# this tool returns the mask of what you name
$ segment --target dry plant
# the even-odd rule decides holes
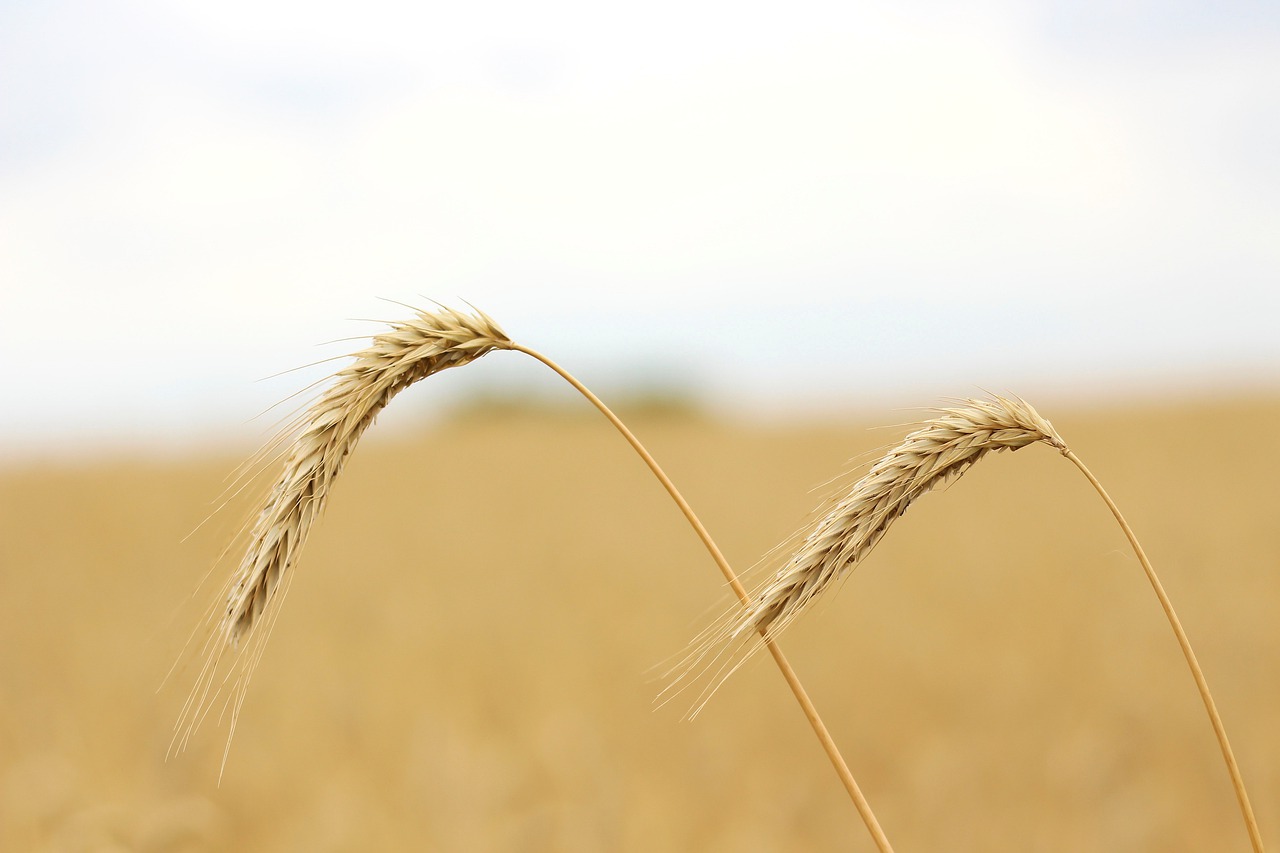
[[[960,405],[941,409],[892,448],[843,496],[837,496],[811,527],[797,533],[795,549],[781,567],[756,590],[746,608],[736,608],[697,637],[678,666],[669,693],[704,675],[711,681],[701,695],[694,713],[707,701],[711,693],[763,644],[776,639],[875,547],[892,524],[921,496],[952,481],[988,453],[1018,449],[1038,442],[1051,446],[1076,465],[1107,504],[1133,548],[1173,630],[1196,683],[1218,741],[1255,852],[1263,850],[1262,840],[1238,767],[1204,675],[1170,601],[1133,532],[1102,485],[1071,450],[1049,422],[1022,399],[997,397],[986,400],[966,400]]]
[[[181,750],[220,696],[226,697],[231,739],[246,692],[311,527],[323,511],[330,491],[361,435],[396,394],[417,381],[451,367],[462,366],[494,350],[514,346],[494,320],[479,312],[474,316],[443,308],[434,312],[420,312],[413,320],[392,324],[389,330],[375,336],[369,346],[353,354],[353,362],[334,376],[331,385],[245,468],[283,456],[283,467],[248,531],[249,544],[237,569],[224,586],[208,614],[210,630],[203,644],[204,662],[182,712],[173,747]]]
[[[260,456],[270,458],[274,448],[282,447],[283,467],[248,532],[249,543],[241,562],[208,614],[209,631],[203,646],[204,661],[178,722],[172,747],[181,750],[213,707],[221,704],[229,720],[228,749],[255,665],[261,656],[310,529],[322,512],[331,488],[362,434],[397,393],[418,381],[450,367],[465,365],[494,350],[514,350],[538,359],[560,375],[602,412],[641,456],[683,513],[744,605],[750,599],[725,558],[673,483],[634,435],[603,402],[555,362],[537,352],[514,343],[494,321],[479,311],[472,316],[445,308],[419,312],[413,319],[392,324],[390,330],[374,337],[370,346],[353,354],[353,363],[336,374],[331,385]],[[777,663],[881,852],[892,849],[800,681],[771,637],[762,640]]]

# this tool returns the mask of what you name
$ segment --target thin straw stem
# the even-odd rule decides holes
[[[1264,848],[1259,828],[1253,813],[1242,778],[1223,725],[1205,678],[1186,634],[1164,589],[1136,537],[1117,506],[1097,479],[1074,453],[1068,450],[1063,454],[1079,468],[1105,502],[1118,522],[1138,558],[1174,632],[1201,696],[1223,755],[1247,829],[1255,853],[1262,853]]]
[[[642,458],[683,513],[739,599],[746,605],[750,603],[750,597],[720,550],[690,506],[652,456],[628,428],[600,399],[568,372],[546,356],[522,346],[515,345],[510,348],[524,353],[542,362],[572,385],[604,415]],[[796,698],[881,853],[892,853],[892,848],[829,732],[795,672],[775,642],[765,638],[765,643]]]

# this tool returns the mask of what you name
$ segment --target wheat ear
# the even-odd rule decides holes
[[[264,450],[263,457],[279,444],[286,444],[283,466],[248,532],[249,544],[236,571],[223,589],[220,605],[209,613],[213,628],[204,644],[205,661],[181,714],[172,749],[182,749],[227,685],[231,734],[249,682],[310,529],[324,509],[331,488],[362,435],[395,395],[415,382],[446,369],[466,364],[494,350],[511,348],[512,342],[497,324],[481,312],[471,316],[445,307],[433,312],[421,311],[409,321],[392,323],[389,329],[373,337],[370,345],[352,355],[352,362],[334,376],[330,387]],[[248,646],[224,672],[221,663],[225,654],[250,638]]]
[[[917,498],[954,480],[987,453],[1018,449],[1039,441],[1056,449],[1080,469],[1109,507],[1132,546],[1160,602],[1194,678],[1222,752],[1254,850],[1262,853],[1262,840],[1226,733],[1204,676],[1175,611],[1137,539],[1112,499],[1051,425],[1026,402],[1018,398],[993,397],[939,410],[888,452],[804,534],[792,556],[754,595],[749,605],[696,639],[678,682],[689,674],[689,667],[720,659],[721,650],[747,643],[746,655],[721,667],[720,680],[726,678],[764,641],[775,639],[864,558]]]
[[[352,364],[337,373],[331,386],[308,411],[283,468],[250,533],[250,544],[230,589],[223,626],[226,638],[235,641],[254,625],[299,555],[313,522],[322,514],[330,489],[361,436],[396,394],[416,382],[449,368],[465,365],[496,349],[511,348],[512,342],[494,321],[482,313],[471,316],[444,308],[434,312],[421,312],[411,321],[393,324],[390,330],[375,336],[370,346],[356,353]]]
[[[821,594],[840,579],[874,548],[897,518],[919,497],[952,481],[989,452],[1018,449],[1041,440],[1063,451],[1066,447],[1051,425],[1021,400],[999,398],[943,409],[890,450],[805,535],[797,551],[754,596],[748,608],[739,614],[725,639],[732,641],[761,632],[771,638],[781,633]]]
[[[555,362],[535,351],[515,344],[492,319],[478,311],[473,317],[443,307],[435,312],[420,311],[413,320],[392,324],[391,330],[374,337],[372,345],[354,354],[354,362],[335,376],[333,383],[299,420],[281,472],[249,533],[249,546],[227,589],[224,607],[205,647],[207,660],[182,712],[172,748],[183,749],[223,685],[231,680],[229,747],[245,692],[310,528],[322,512],[329,491],[360,436],[397,393],[417,381],[451,367],[464,365],[496,349],[517,350],[542,362],[567,381],[607,417],[641,457],[674,500],[743,602],[749,598],[715,542],[666,474],[629,429],[599,398]],[[770,640],[768,646],[881,852],[893,850],[814,706],[780,649]],[[256,635],[256,644],[222,676],[218,662],[246,635]]]

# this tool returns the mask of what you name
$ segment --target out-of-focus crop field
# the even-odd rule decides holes
[[[696,721],[682,720],[687,700],[654,710],[662,667],[727,600],[719,574],[663,491],[601,418],[505,415],[457,420],[412,440],[371,436],[352,458],[310,543],[249,694],[219,786],[226,726],[209,719],[187,752],[165,760],[172,727],[195,673],[187,666],[162,683],[204,607],[240,555],[232,552],[192,594],[252,505],[242,498],[183,540],[210,513],[237,458],[19,465],[0,468],[0,851],[804,851],[873,849],[871,841],[771,661],[761,656],[728,682]],[[838,592],[782,641],[898,851],[1213,851],[1247,849],[1247,838],[1205,713],[1160,608],[1115,522],[1078,471],[1051,450],[1039,446],[987,458],[946,491],[924,497]],[[1214,691],[1267,840],[1280,846],[1280,401],[1246,400],[1045,413],[1126,511],[1181,615]],[[903,431],[856,424],[752,428],[675,415],[632,423],[741,572],[800,524],[819,499],[813,489]],[[916,415],[893,410],[872,421],[907,421]]]

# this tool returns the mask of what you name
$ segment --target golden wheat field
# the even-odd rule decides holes
[[[239,555],[232,552],[199,584],[254,503],[246,494],[186,538],[215,507],[226,476],[253,448],[182,460],[124,458],[0,467],[0,851],[872,851],[873,844],[775,668],[761,655],[727,682],[695,721],[682,719],[692,696],[655,709],[664,663],[730,602],[722,578],[667,496],[616,434],[585,405],[583,413],[475,413],[419,432],[371,433],[351,459],[306,550],[242,712],[220,783],[226,724],[207,719],[186,752],[165,758],[196,662],[166,674]],[[848,580],[781,640],[897,851],[1246,851],[1247,836],[1204,710],[1157,601],[1115,522],[1080,473],[1047,446],[987,458],[946,490],[922,498]],[[1035,401],[1121,504],[1177,607],[1214,691],[1265,838],[1280,846],[1280,398],[1055,409]],[[882,410],[860,422],[741,426],[701,416],[640,416],[631,422],[741,573],[803,522],[847,463],[898,439],[917,412]]]

